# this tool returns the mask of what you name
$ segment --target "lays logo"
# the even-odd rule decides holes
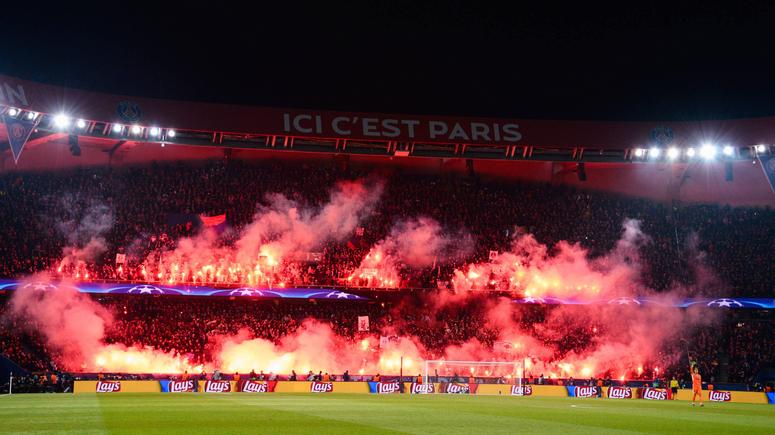
[[[98,381],[96,385],[96,393],[104,393],[121,392],[121,385],[120,381]]]
[[[328,393],[333,392],[333,387],[334,387],[332,382],[312,382],[310,386],[310,392],[317,393]]]

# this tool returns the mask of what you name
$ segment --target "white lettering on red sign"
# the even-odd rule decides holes
[[[231,385],[230,381],[207,381],[205,384],[205,392],[210,393],[226,393],[231,391]]]
[[[356,115],[340,115],[332,118],[328,115],[304,113],[295,114],[283,113],[283,130],[288,133],[327,135],[331,134],[342,137],[391,138],[400,138],[422,140],[437,140],[453,142],[490,143],[517,143],[523,138],[517,123],[484,122],[478,121],[425,120],[370,117],[363,117]]]
[[[528,396],[532,395],[532,386],[528,385],[524,386],[513,385],[511,388],[511,395],[520,396]]]
[[[191,392],[195,391],[195,386],[193,380],[189,380],[185,381],[169,381],[169,392],[173,393],[178,392]]]
[[[96,385],[96,392],[101,393],[105,393],[120,392],[121,388],[121,384],[120,381],[98,381]]]
[[[451,384],[447,384],[446,391],[446,393],[451,394],[469,394],[470,390],[470,389],[469,385],[465,384],[461,384],[449,383]]]
[[[711,390],[710,392],[709,390],[709,400],[712,401],[724,402],[731,401],[731,393],[727,391],[715,391]]]
[[[632,399],[632,391],[629,387],[617,386],[612,386],[608,388],[608,398],[625,399]]]
[[[431,394],[435,392],[434,384],[422,384],[412,383],[411,390],[411,394]]]
[[[662,389],[645,388],[643,395],[643,399],[654,400],[667,400],[667,391]]]
[[[398,381],[392,382],[377,382],[377,390],[378,394],[385,394],[396,393],[400,391],[400,385]]]
[[[243,384],[242,392],[261,393],[268,393],[268,383],[260,382],[249,380]]]
[[[333,392],[333,383],[329,382],[312,382],[310,386],[310,391],[314,393],[328,393]]]

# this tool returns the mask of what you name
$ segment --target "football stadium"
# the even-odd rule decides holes
[[[445,115],[300,108],[151,97],[36,80],[0,73],[0,432],[155,433],[775,433],[775,116],[688,120],[575,120]]]

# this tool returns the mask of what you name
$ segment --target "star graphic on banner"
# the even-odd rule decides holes
[[[328,298],[331,298],[335,296],[338,300],[339,299],[343,298],[348,300],[351,295],[347,293],[339,291],[334,291],[329,293],[325,296]]]
[[[248,288],[239,288],[241,289],[237,289],[230,292],[230,295],[245,296],[263,296],[263,293],[259,290]]]
[[[620,298],[613,299],[608,302],[609,304],[628,305],[632,304],[639,305],[642,303],[636,299],[624,297],[620,297]]]
[[[164,294],[163,290],[157,287],[149,285],[142,285],[136,286],[131,288],[128,293],[151,294]]]
[[[743,305],[739,302],[735,300],[723,298],[724,299],[719,299],[711,301],[706,305],[710,306],[725,307],[729,308],[736,307],[742,307]]]
[[[541,304],[546,302],[545,301],[543,298],[539,297],[533,297],[529,296],[529,297],[524,298],[524,303],[537,303]]]
[[[33,282],[35,283],[30,283],[25,285],[23,288],[27,289],[31,289],[34,291],[46,291],[57,290],[56,286],[52,284],[43,282]]]

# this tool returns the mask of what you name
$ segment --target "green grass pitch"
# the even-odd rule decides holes
[[[686,402],[656,402],[636,400],[430,395],[411,395],[309,394],[175,394],[124,393],[96,395],[17,395],[0,397],[0,433],[44,432],[53,433],[171,433],[196,434],[276,433],[280,434],[367,433],[463,434],[530,433],[573,434],[646,433],[719,434],[724,433],[775,434],[775,406],[728,403],[711,403],[702,408],[693,408]]]

